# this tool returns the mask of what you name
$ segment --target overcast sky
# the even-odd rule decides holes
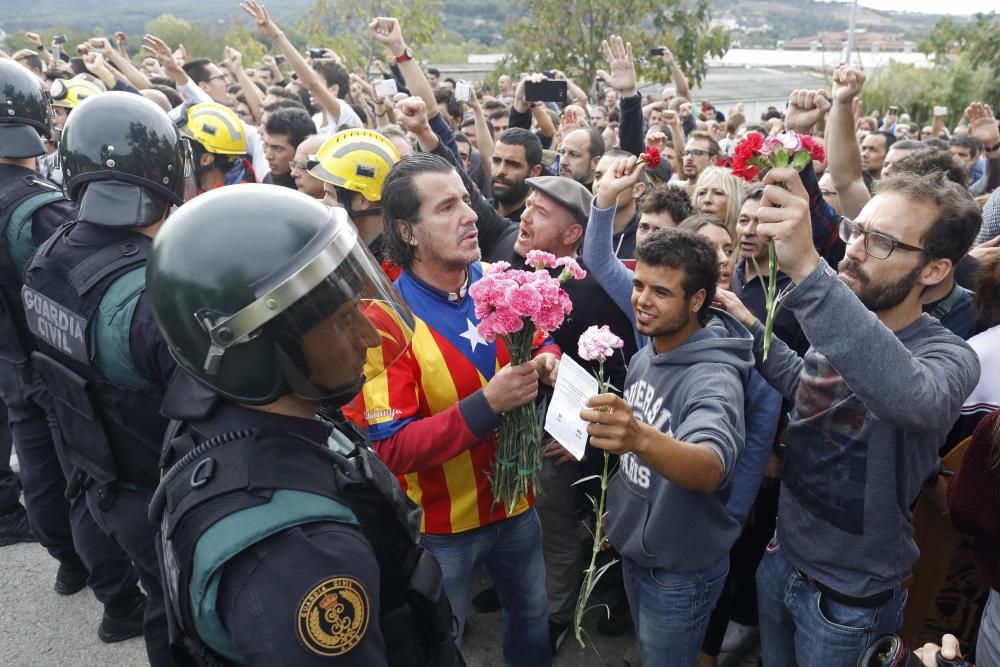
[[[898,11],[910,11],[941,14],[971,14],[979,12],[987,13],[998,9],[998,4],[996,0],[948,0],[948,2],[941,2],[941,0],[859,0],[860,5],[876,9]]]

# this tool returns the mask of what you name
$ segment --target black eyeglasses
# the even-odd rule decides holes
[[[839,227],[839,237],[847,244],[851,244],[860,236],[864,236],[864,247],[867,254],[876,259],[887,259],[895,248],[905,250],[919,252],[926,252],[925,249],[900,242],[890,237],[880,233],[866,230],[854,221],[842,215]]]
[[[686,149],[683,153],[684,157],[690,156],[699,157],[711,156],[714,154],[709,151],[698,149]]]

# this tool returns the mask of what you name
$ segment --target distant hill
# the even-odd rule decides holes
[[[131,35],[139,35],[150,20],[166,12],[194,23],[225,26],[242,15],[236,0],[65,0],[0,0],[0,28],[7,32],[51,28],[58,26],[88,31],[101,27],[107,33],[122,30]],[[809,36],[826,30],[847,30],[850,3],[828,3],[811,0],[714,0],[713,17],[735,28],[734,39],[744,46],[772,46],[777,41]],[[444,28],[469,40],[492,46],[502,46],[504,25],[513,11],[510,3],[499,3],[494,0],[444,0]],[[858,8],[857,27],[899,34],[902,38],[916,40],[924,36],[939,17],[932,15],[881,11]],[[313,0],[267,0],[267,5],[276,19],[286,21],[301,20]]]

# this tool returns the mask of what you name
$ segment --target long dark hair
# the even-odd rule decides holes
[[[413,235],[413,225],[419,223],[419,212],[422,201],[414,182],[415,177],[423,173],[451,173],[455,168],[446,160],[431,153],[416,153],[401,160],[394,165],[383,183],[381,202],[384,224],[384,246],[387,258],[398,266],[407,267],[411,265],[414,259],[414,247],[410,241]]]

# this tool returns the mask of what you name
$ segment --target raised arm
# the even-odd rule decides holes
[[[841,65],[834,73],[833,105],[830,114],[827,132],[826,150],[829,170],[839,197],[843,214],[852,218],[858,214],[871,197],[863,178],[860,149],[855,135],[853,113],[853,100],[860,95],[865,79],[864,74],[858,70]]]
[[[638,94],[632,47],[631,43],[625,43],[620,36],[612,35],[602,42],[601,49],[610,71],[598,70],[598,75],[604,78],[619,94],[621,102],[619,134],[619,142],[622,149],[636,155],[643,151],[643,142],[641,98]]]
[[[223,65],[235,79],[240,86],[247,104],[255,120],[259,121],[262,115],[263,98],[257,85],[249,78],[242,64],[242,53],[226,45],[224,53]]]
[[[618,196],[624,191],[634,186],[641,176],[644,165],[635,157],[621,158],[610,164],[598,183],[597,193],[594,198],[583,244],[582,257],[584,264],[598,283],[635,326],[635,317],[631,302],[633,273],[616,257],[612,242],[614,218]]]
[[[122,56],[120,52],[112,47],[109,41],[102,37],[97,38],[92,38],[89,42],[93,49],[102,55],[106,61],[116,68],[135,89],[140,90],[149,88],[150,84],[146,76],[137,68],[132,63],[128,58]]]
[[[341,115],[341,100],[328,89],[325,81],[309,64],[270,17],[265,7],[255,0],[246,0],[240,4],[244,11],[253,18],[259,31],[270,39],[276,45],[300,80],[308,89],[319,106],[330,116],[335,119],[339,119]]]
[[[589,97],[586,92],[571,79],[566,76],[561,70],[555,70],[556,79],[567,81],[567,89],[568,95],[573,102],[586,109],[589,102]]]
[[[663,53],[662,57],[663,61],[671,71],[671,77],[677,91],[678,96],[688,100],[690,103],[692,100],[691,93],[686,76],[677,63],[675,58],[670,49],[665,46],[661,46]]]
[[[969,122],[969,134],[978,140],[984,147],[984,154],[986,158],[986,167],[983,176],[975,183],[970,186],[970,192],[975,196],[991,193],[1000,186],[1000,126],[990,106],[980,102],[974,102],[966,110],[965,114]]]
[[[488,180],[492,177],[492,158],[494,150],[494,140],[490,132],[480,103],[476,95],[474,90],[473,90],[469,101],[465,103],[472,109],[474,118],[476,139],[481,160],[483,172]]]
[[[370,21],[369,28],[374,39],[383,44],[398,63],[400,72],[411,95],[419,97],[425,102],[427,118],[434,118],[439,112],[433,91],[427,79],[416,58],[409,58],[399,62],[399,58],[407,53],[407,48],[398,19],[391,17],[378,17]]]

